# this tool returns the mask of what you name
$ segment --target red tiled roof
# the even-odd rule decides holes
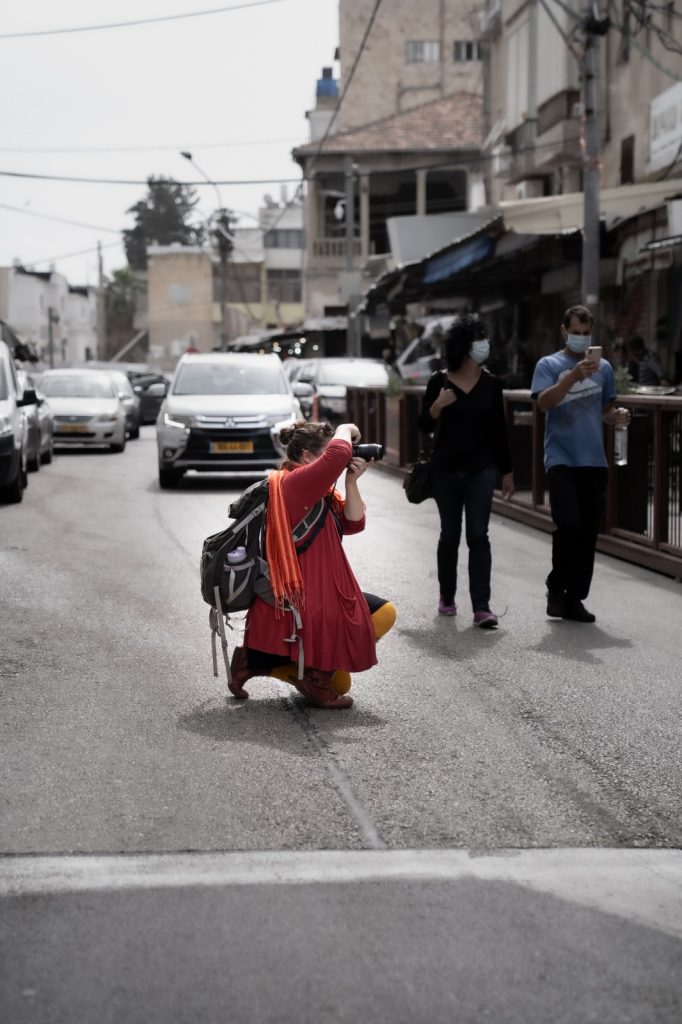
[[[481,97],[467,92],[460,92],[441,100],[433,101],[358,128],[330,135],[325,142],[322,153],[356,152],[381,152],[465,149],[479,148],[483,141],[484,133],[483,102]],[[317,141],[295,147],[294,158],[315,153],[320,145]]]

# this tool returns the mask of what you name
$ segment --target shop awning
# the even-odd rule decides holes
[[[528,200],[501,202],[499,206],[507,230],[528,234],[555,234],[583,229],[584,196],[583,191]],[[634,185],[626,185],[600,190],[600,211],[609,228],[615,223],[661,206],[675,190],[676,181],[661,181]]]
[[[448,278],[468,267],[486,258],[492,251],[494,247],[494,240],[488,235],[482,235],[467,242],[461,244],[441,254],[430,258],[426,260],[422,280],[426,286]]]

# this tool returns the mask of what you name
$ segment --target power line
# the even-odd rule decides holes
[[[68,225],[90,229],[102,232],[120,234],[120,229],[114,229],[63,218],[57,216],[39,213],[39,212],[18,207],[3,203],[0,203],[0,209],[7,210],[38,218],[56,222]]]
[[[317,149],[310,164],[306,170],[306,176],[304,180],[309,180],[313,169],[331,132],[331,128],[338,114],[352,81],[382,2],[382,0],[375,0],[375,3],[345,83]],[[301,180],[291,200],[285,204],[279,217],[265,230],[272,231],[277,227],[291,206],[302,198],[303,188],[303,182]]]
[[[22,267],[29,269],[34,266],[46,263],[50,263],[70,258],[97,252],[101,249],[113,248],[122,244],[121,242],[110,242],[97,247],[92,247],[82,250],[36,260],[22,261]]]
[[[62,175],[52,175],[28,172],[20,172],[0,170],[0,176],[19,178],[78,183],[136,186],[148,186],[148,180],[116,179],[93,178]],[[208,182],[204,180],[179,182],[175,182],[175,184],[194,188],[209,185],[224,185],[228,186],[249,185],[298,183],[300,179],[296,178],[267,178],[263,179],[220,180]]]
[[[653,55],[649,49],[640,43],[619,19],[616,5],[614,0],[610,0],[609,7],[612,13],[611,18],[614,25],[623,37],[633,46],[641,52],[646,59],[666,75],[675,81],[682,81],[682,76],[674,72],[664,65]]]
[[[0,146],[0,153],[22,153],[39,154],[80,153],[84,154],[95,153],[107,154],[112,153],[135,152],[176,152],[183,147],[179,145],[125,146],[114,146],[56,147],[12,147]],[[250,140],[240,140],[222,143],[211,143],[189,144],[188,148],[193,150],[210,149],[235,148],[241,146],[279,145],[298,141],[296,137],[289,138]]]
[[[103,24],[11,33],[0,33],[0,39],[11,39],[48,36],[105,30],[199,17],[270,4],[284,2],[284,0],[251,0],[249,2],[213,9],[120,22]]]

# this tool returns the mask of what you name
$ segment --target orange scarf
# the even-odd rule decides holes
[[[275,600],[275,609],[278,614],[285,610],[286,605],[293,605],[300,609],[304,606],[304,585],[293,540],[291,527],[283,496],[282,484],[285,475],[285,471],[276,471],[269,476],[269,494],[266,527],[266,547],[270,576],[270,580]]]

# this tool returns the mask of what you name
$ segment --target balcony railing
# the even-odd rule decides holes
[[[616,468],[613,463],[613,428],[605,428],[605,442],[610,469],[606,504],[597,546],[601,551],[682,579],[682,396],[654,397],[623,395],[616,402],[632,411],[632,420],[628,433],[628,465]],[[494,500],[494,511],[543,530],[553,530],[543,459],[544,417],[527,391],[506,391],[504,397],[517,493],[510,502],[503,501],[498,492]],[[404,471],[424,446],[424,438],[416,428],[424,387],[406,387],[399,396],[391,396],[381,389],[348,388],[348,420],[359,425],[364,440],[384,442],[386,466]]]
[[[346,258],[346,242],[345,238],[338,238],[322,237],[312,240],[312,254],[315,259],[330,260],[339,262]],[[361,252],[361,242],[359,238],[355,238],[353,244],[353,250],[354,256],[360,256]]]

